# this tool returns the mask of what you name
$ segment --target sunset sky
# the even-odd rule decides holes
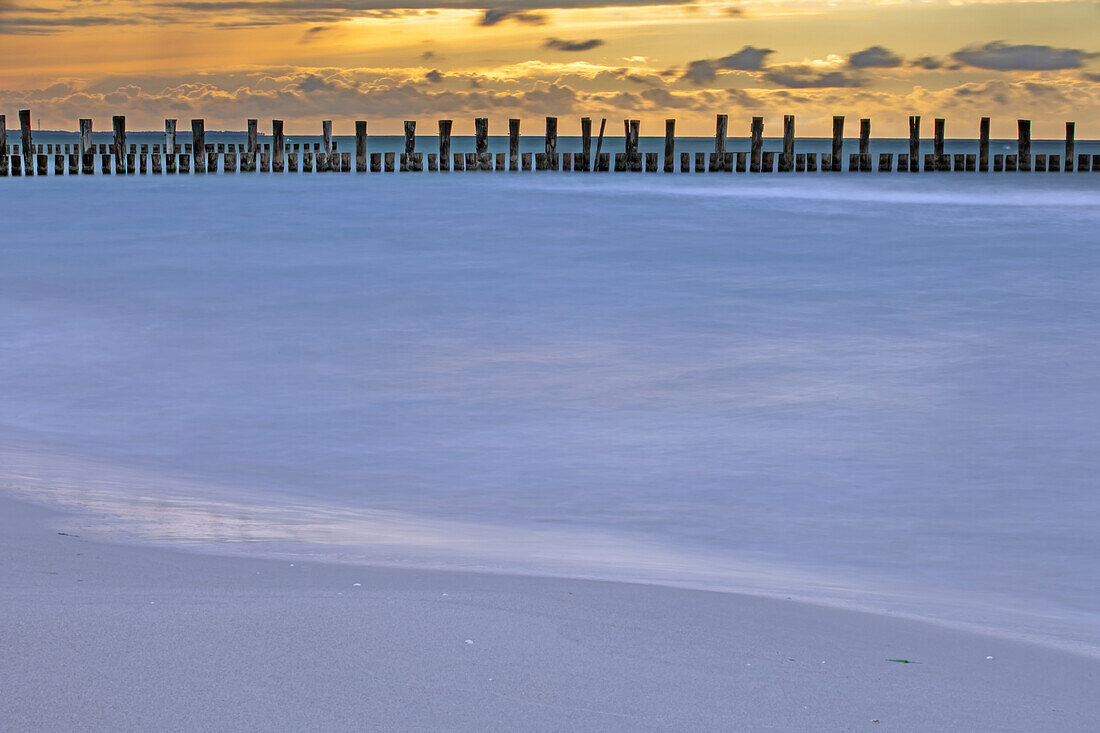
[[[130,129],[163,129],[163,118],[205,117],[208,129],[242,129],[247,117],[286,119],[289,132],[311,132],[329,118],[338,134],[351,133],[354,119],[368,119],[371,133],[399,133],[402,119],[415,119],[432,131],[436,117],[454,118],[456,135],[470,132],[473,116],[490,116],[492,133],[504,133],[507,117],[522,117],[527,134],[540,134],[543,115],[562,116],[562,134],[575,134],[570,116],[608,117],[617,133],[625,116],[642,119],[642,135],[661,135],[664,117],[678,118],[678,134],[713,134],[715,112],[730,114],[730,135],[746,135],[751,115],[764,115],[773,134],[783,113],[798,115],[799,134],[826,134],[831,114],[872,117],[875,136],[907,134],[907,115],[946,116],[948,136],[973,137],[981,114],[993,116],[993,136],[1013,137],[1016,116],[1033,118],[1035,137],[1061,137],[1066,119],[1077,121],[1079,138],[1100,138],[1100,2],[945,0],[754,0],[649,4],[644,0],[519,0],[491,5],[453,0],[195,0],[176,2],[122,0],[0,0],[0,109],[13,127],[16,109],[30,107],[43,129],[75,129],[77,117],[93,116],[97,129],[109,129],[111,114],[126,114]]]

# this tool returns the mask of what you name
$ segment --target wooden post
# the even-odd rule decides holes
[[[205,173],[206,156],[205,151],[205,144],[204,123],[204,119],[192,119],[191,123],[192,127],[192,155],[193,169],[195,174]]]
[[[720,171],[724,170],[727,137],[728,121],[728,116],[725,114],[716,114],[716,121],[715,144],[715,160],[712,169]]]
[[[257,153],[258,129],[258,119],[251,118],[247,120],[247,154],[254,160]],[[253,171],[254,169],[254,162],[253,163]]]
[[[625,170],[638,172],[643,170],[642,163],[642,158],[639,154],[638,149],[639,132],[640,120],[624,120],[625,143],[624,158]]]
[[[933,152],[932,159],[933,165],[932,169],[941,171],[945,170],[949,170],[949,162],[944,153],[944,142],[945,118],[934,118],[934,131]]]
[[[1019,119],[1018,122],[1018,152],[1017,167],[1019,171],[1030,171],[1031,167],[1031,124],[1030,120]]]
[[[919,150],[920,144],[919,140],[920,132],[920,116],[909,116],[909,138],[908,171],[913,172],[919,171]]]
[[[21,136],[21,150],[23,158],[23,171],[26,176],[34,176],[34,152],[31,128],[31,117],[29,109],[25,109],[18,112],[20,122]]]
[[[394,172],[394,167],[395,153],[391,151],[384,154],[384,172]]]
[[[7,139],[6,120],[6,115],[0,114],[0,177],[7,176],[9,167],[9,152]]]
[[[279,173],[284,172],[285,141],[283,127],[283,120],[272,120],[272,134],[273,138],[272,147],[272,154],[271,164],[272,172]]]
[[[751,121],[750,130],[751,141],[750,146],[749,171],[755,173],[761,171],[762,143],[763,128],[764,126],[763,117],[753,117]]]
[[[793,115],[784,115],[784,124],[783,151],[780,160],[779,170],[782,172],[790,172],[794,170],[795,157],[794,148],[795,124],[795,119]]]
[[[842,156],[844,116],[833,116],[833,133],[832,146],[831,169],[834,172],[841,172],[843,164]]]
[[[558,162],[557,145],[557,118],[548,116],[547,115],[545,125],[545,151],[547,159],[547,165],[549,170],[558,170],[559,166]]]
[[[530,171],[532,168],[532,153],[528,152],[523,152],[525,153],[521,153],[521,171]]]
[[[686,173],[691,172],[691,157],[690,153],[686,152],[682,152],[680,155],[680,173]]]
[[[509,138],[508,167],[509,171],[519,171],[521,159],[520,156],[520,120],[512,117],[509,121]]]
[[[706,155],[702,152],[696,152],[694,156],[694,172],[698,173],[705,172],[706,168]]]
[[[488,150],[488,118],[475,118],[475,151],[479,169],[483,171],[491,171],[493,168],[493,163],[491,155]]]
[[[92,120],[89,118],[81,118],[79,121],[79,142],[78,153],[82,157],[89,152],[93,152],[92,147]],[[6,146],[4,149],[6,154]]]
[[[367,124],[365,120],[359,120],[355,122],[356,158],[355,157],[356,172],[362,173],[367,172],[368,166],[366,145],[367,141]]]
[[[113,141],[115,158],[114,163],[116,174],[124,174],[126,171],[126,145],[125,116],[117,115],[113,117]]]
[[[333,152],[332,137],[332,120],[322,120],[322,142],[325,156],[331,160],[331,156]]]
[[[1075,122],[1066,122],[1065,125],[1066,130],[1064,168],[1066,172],[1073,172],[1073,160],[1075,144]]]
[[[404,151],[406,155],[410,155],[415,152],[415,133],[416,121],[404,121]]]
[[[507,163],[506,160],[506,153],[495,153],[495,170],[506,170]]]
[[[663,169],[665,173],[670,173],[674,172],[675,149],[675,119],[666,119],[666,125],[664,147]]]
[[[606,118],[601,118],[601,124],[598,136],[596,154],[596,162],[600,162],[600,157],[602,153],[602,146],[606,123]],[[606,170],[602,171],[606,173]]]
[[[893,163],[893,153],[880,153],[879,157],[878,172],[891,172]]]
[[[451,168],[451,138],[452,120],[444,120],[442,119],[438,121],[439,155],[439,171],[449,171]]]
[[[860,121],[860,134],[858,166],[860,172],[871,172],[870,134],[871,122],[869,118],[862,118]]]
[[[978,161],[979,171],[984,172],[988,172],[989,168],[989,150],[990,128],[990,117],[982,117],[980,121],[980,129],[979,156]]]
[[[579,170],[587,173],[591,168],[592,121],[588,116],[581,118],[581,140],[582,148],[580,161],[574,156],[574,170]]]

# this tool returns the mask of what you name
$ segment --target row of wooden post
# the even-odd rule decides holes
[[[606,121],[602,119],[594,157],[592,153],[592,119],[581,118],[581,152],[557,154],[557,117],[546,117],[544,153],[519,153],[519,119],[509,119],[509,151],[492,155],[488,149],[488,118],[475,118],[475,152],[451,154],[451,120],[438,121],[439,152],[427,155],[427,170],[458,170],[532,170],[563,170],[610,171],[612,155],[602,152]],[[217,172],[222,157],[224,171],[255,171],[258,157],[261,172],[299,171],[297,143],[288,153],[282,120],[272,120],[272,144],[258,145],[258,120],[247,120],[247,144],[206,145],[203,119],[191,120],[191,143],[182,146],[176,142],[176,119],[165,120],[164,168],[167,173],[190,172],[200,173]],[[781,172],[818,170],[818,153],[795,153],[795,117],[784,115],[782,146],[776,167],[776,153],[763,150],[764,117],[753,117],[750,126],[750,149],[734,153],[726,150],[728,115],[718,114],[716,123],[715,150],[708,156],[700,151],[694,154],[694,171]],[[45,175],[54,147],[54,175],[69,173],[93,174],[96,148],[92,142],[92,119],[79,119],[79,145],[69,146],[49,145],[46,152],[32,143],[30,110],[19,110],[22,168],[19,154],[11,155],[10,175]],[[1058,154],[1032,156],[1030,120],[1018,120],[1018,149],[1015,155],[993,155],[992,171],[1074,171],[1100,171],[1100,155],[1074,154],[1074,122],[1066,122],[1064,165]],[[415,151],[416,121],[404,122],[405,147],[398,160],[393,152],[367,154],[367,122],[355,121],[355,171],[424,171],[424,155]],[[946,155],[944,151],[945,119],[934,120],[933,152],[924,155],[923,171],[990,171],[989,117],[982,117],[979,126],[978,153]],[[665,129],[663,165],[660,169],[658,153],[638,152],[640,120],[624,120],[625,150],[614,155],[614,171],[675,171],[675,119],[667,119]],[[125,116],[113,117],[113,144],[99,145],[102,173],[146,173],[149,145],[130,145],[127,153]],[[322,121],[322,141],[302,150],[302,171],[351,171],[351,154],[339,152],[332,138],[332,121]],[[831,153],[820,154],[820,171],[843,171],[844,116],[834,116]],[[897,154],[897,171],[920,171],[920,116],[909,117],[909,152]],[[850,154],[848,171],[873,171],[870,149],[870,119],[860,119],[859,152]],[[0,177],[10,173],[5,115],[0,116]],[[877,171],[894,171],[894,153],[879,153]],[[162,172],[159,144],[152,146],[152,173]],[[679,154],[680,172],[692,171],[691,153]]]

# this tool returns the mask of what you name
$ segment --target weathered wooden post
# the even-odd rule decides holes
[[[764,127],[763,117],[753,117],[751,121],[750,130],[751,143],[750,141],[749,172],[760,172],[761,168],[763,127]]]
[[[399,161],[399,168],[401,172],[408,172],[414,170],[413,163],[413,154],[415,151],[415,121],[407,120],[403,122],[404,132],[404,151],[401,155]]]
[[[675,119],[666,119],[666,126],[664,144],[663,169],[665,173],[670,173],[674,172],[675,151]]]
[[[484,171],[489,171],[493,170],[493,161],[488,149],[488,118],[475,118],[475,150],[477,161],[477,169]]]
[[[94,150],[92,140],[92,120],[89,118],[81,118],[79,121],[79,132],[80,136],[79,140],[78,151],[81,170],[82,174],[94,174]]]
[[[284,172],[285,141],[283,127],[283,120],[272,120],[272,138],[273,136],[271,166],[272,172],[279,173]]]
[[[509,118],[509,138],[508,171],[520,171],[520,120],[516,118]]]
[[[9,152],[7,139],[6,120],[6,115],[0,114],[0,177],[4,177],[8,176],[9,170]]]
[[[556,171],[559,167],[557,150],[556,148],[557,142],[557,118],[548,116],[547,115],[545,125],[545,150],[547,169]]]
[[[1067,172],[1073,172],[1073,160],[1075,145],[1075,122],[1065,122],[1066,135],[1065,144],[1064,169]]]
[[[21,133],[21,148],[23,159],[23,171],[25,176],[33,176],[35,171],[34,160],[35,150],[34,152],[31,128],[31,115],[29,109],[18,110]]]
[[[588,117],[581,117],[581,143],[582,149],[580,154],[574,156],[574,171],[590,172],[591,168],[592,120]]]
[[[449,171],[451,168],[451,140],[452,120],[444,120],[442,119],[438,121],[439,155],[439,171]]]
[[[859,172],[871,172],[872,166],[870,148],[870,134],[871,120],[863,117],[860,121],[860,133],[858,166]]]
[[[842,172],[843,162],[842,158],[843,150],[843,138],[844,116],[833,116],[833,123],[832,153],[831,162],[831,170],[834,172]]]
[[[367,172],[368,161],[367,158],[367,124],[365,120],[357,120],[355,123],[355,130],[356,150],[355,157],[356,172],[361,173]]]
[[[625,149],[624,153],[625,169],[629,171],[638,172],[643,172],[643,158],[638,152],[640,120],[624,120],[625,142]]]
[[[879,156],[878,171],[881,172],[891,172],[893,163],[893,153],[884,153],[880,152]]]
[[[934,118],[934,146],[933,156],[934,170],[939,171],[950,171],[950,158],[946,156],[944,150],[945,128],[945,118]]]
[[[255,172],[256,168],[256,162],[258,151],[258,119],[251,118],[247,120],[247,148],[244,156],[241,161],[243,170],[250,172]]]
[[[794,170],[795,156],[794,148],[795,126],[795,119],[793,115],[784,115],[783,151],[780,159],[779,170],[782,172],[790,172]]]
[[[990,129],[990,117],[983,117],[980,119],[979,142],[979,149],[978,170],[981,172],[988,172],[989,168],[989,151]]]
[[[717,114],[716,119],[715,146],[715,151],[710,161],[710,171],[725,171],[726,148],[728,121],[728,116],[724,114]]]
[[[495,170],[500,170],[502,171],[507,170],[507,157],[505,153],[499,152],[495,154]]]
[[[126,173],[126,145],[125,116],[115,115],[113,118],[113,143],[115,159],[114,160],[115,172],[120,175]]]
[[[165,171],[169,174],[173,174],[177,172],[177,146],[176,139],[177,119],[165,119]]]
[[[909,151],[907,159],[909,172],[918,172],[920,155],[919,151],[920,143],[920,116],[909,116]],[[899,167],[901,162],[899,155]]]
[[[1031,124],[1030,120],[1019,119],[1018,122],[1018,150],[1017,169],[1020,171],[1031,171]]]
[[[601,124],[597,141],[596,158],[594,162],[593,170],[598,171],[607,172],[607,169],[602,166],[602,146],[606,123],[606,118],[601,118]]]
[[[192,119],[191,123],[192,127],[192,160],[194,173],[198,174],[205,173],[206,160],[205,147],[204,119]]]
[[[323,153],[319,158],[317,167],[319,172],[327,172],[339,169],[338,160],[334,164],[333,157],[332,130],[332,120],[322,120],[322,143]]]

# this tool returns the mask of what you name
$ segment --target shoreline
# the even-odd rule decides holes
[[[643,730],[679,729],[1078,730],[1100,712],[1094,691],[1100,661],[1063,651],[899,618],[744,595],[619,582],[250,559],[99,542],[57,531],[59,512],[0,496],[0,606],[8,622],[0,647],[4,659],[0,718],[17,729],[113,729],[366,726],[391,729],[508,727],[541,730]]]

